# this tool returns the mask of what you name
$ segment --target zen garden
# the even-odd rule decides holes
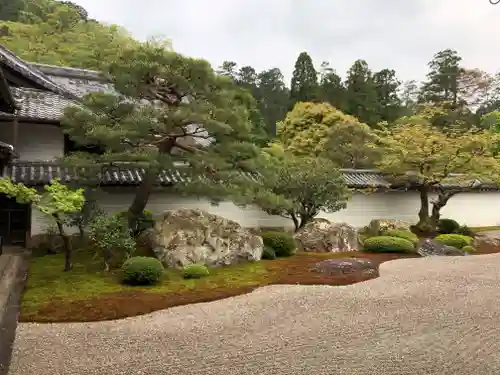
[[[280,70],[257,72],[251,67],[228,62],[215,71],[208,62],[174,53],[167,43],[155,41],[139,42],[122,33],[99,24],[74,24],[65,32],[69,41],[80,33],[94,33],[96,43],[74,47],[83,52],[102,48],[101,33],[112,33],[112,42],[102,60],[95,60],[96,53],[73,57],[53,48],[52,55],[23,50],[22,38],[30,38],[15,31],[23,21],[4,23],[13,32],[2,39],[6,46],[28,60],[101,70],[114,87],[114,93],[88,93],[78,105],[68,106],[60,120],[65,134],[83,150],[66,155],[60,162],[80,173],[78,183],[55,178],[40,190],[4,177],[0,182],[0,192],[42,212],[51,224],[46,234],[35,236],[29,261],[29,272],[19,319],[24,322],[83,322],[124,318],[176,306],[216,300],[247,293],[270,284],[345,286],[378,277],[381,262],[434,255],[475,256],[500,251],[498,240],[481,234],[494,228],[473,228],[441,215],[441,211],[456,194],[482,186],[497,186],[500,182],[500,123],[498,77],[461,66],[458,52],[446,49],[434,55],[426,82],[405,89],[403,96],[397,94],[400,84],[393,70],[386,69],[372,73],[363,59],[355,62],[344,81],[326,64],[317,72],[308,53],[301,53],[296,62],[290,89],[283,84]],[[374,169],[395,185],[418,191],[421,206],[412,223],[376,217],[365,228],[356,228],[348,223],[335,223],[317,217],[349,207],[352,193],[374,194],[380,187],[349,188],[341,176],[341,168]],[[160,172],[175,165],[183,165],[184,181],[171,186],[177,195],[205,198],[216,204],[228,200],[240,207],[254,206],[269,214],[288,218],[290,226],[277,228],[243,228],[237,222],[197,209],[178,209],[155,215],[146,209]],[[105,213],[90,196],[99,186],[95,179],[102,167],[117,165],[139,165],[147,171],[128,206],[118,213]],[[43,20],[23,28],[23,33],[38,33]],[[82,10],[59,4],[58,12],[63,9],[79,18]],[[49,19],[60,14],[47,12]],[[59,44],[47,37],[46,43]],[[488,90],[498,96],[485,95]]]

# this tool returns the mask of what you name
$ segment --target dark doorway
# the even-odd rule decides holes
[[[0,236],[2,237],[4,245],[9,245],[26,246],[26,238],[30,228],[31,210],[30,205],[17,203],[16,200],[9,198],[3,194],[0,194]]]

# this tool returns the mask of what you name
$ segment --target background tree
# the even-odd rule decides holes
[[[339,109],[343,109],[344,103],[345,89],[342,83],[342,79],[330,66],[328,62],[323,62],[321,66],[319,88],[318,97],[321,101],[326,102],[330,104],[334,107]]]
[[[311,58],[307,52],[302,52],[297,58],[291,81],[290,98],[290,109],[298,102],[306,102],[318,100],[318,81],[317,72]]]
[[[301,229],[323,211],[330,213],[345,208],[350,195],[349,190],[335,165],[328,159],[295,156],[284,153],[279,155],[274,148],[274,153],[268,153],[266,166],[261,169],[262,176],[261,183],[252,185],[253,189],[248,189],[246,193],[247,202],[256,205],[269,214],[281,216],[292,220],[296,231]]]
[[[328,140],[324,146],[324,156],[331,160],[340,168],[364,169],[369,168],[373,168],[376,164],[380,157],[379,150],[369,145],[376,141],[376,136],[372,129],[366,124],[355,121],[340,121],[330,128],[328,132]]]
[[[285,86],[283,73],[277,68],[271,68],[271,69],[260,72],[257,77],[258,87],[258,92],[255,96],[259,110],[263,117],[271,134],[276,136],[277,128],[277,123],[285,117],[288,109],[290,92],[288,88]]]
[[[450,131],[446,132],[431,125],[432,110],[417,115],[403,118],[399,120],[397,126],[379,132],[378,144],[381,148],[382,159],[376,164],[380,170],[393,176],[396,182],[417,188],[420,194],[419,229],[434,231],[440,216],[440,211],[447,203],[451,197],[468,187],[475,187],[477,180],[490,182],[498,180],[499,163],[493,151],[499,139],[497,135],[489,131]],[[437,192],[437,198],[431,201],[430,196],[431,192]]]
[[[25,7],[25,0],[5,0],[0,3],[0,21],[17,21]]]
[[[161,45],[148,42],[135,47],[122,50],[115,61],[107,67],[107,73],[120,95],[99,93],[91,94],[84,100],[84,107],[69,107],[62,121],[65,130],[75,142],[82,145],[97,144],[106,150],[105,155],[77,154],[70,158],[73,164],[88,165],[90,158],[93,165],[108,165],[116,161],[140,163],[147,171],[128,210],[130,229],[134,230],[138,219],[144,210],[162,169],[172,169],[178,161],[188,165],[184,172],[192,177],[192,182],[175,186],[183,192],[219,199],[236,192],[230,187],[232,179],[241,175],[240,171],[252,170],[251,159],[259,153],[258,147],[250,143],[252,133],[251,112],[255,107],[255,102],[246,90],[238,88],[231,79],[215,74],[206,61],[189,58],[167,50]]]
[[[373,74],[373,82],[377,98],[379,110],[379,120],[383,121],[392,122],[400,116],[401,112],[401,100],[398,95],[398,91],[402,83],[397,79],[395,70],[388,69],[384,69]]]
[[[344,111],[349,114],[356,117],[362,122],[366,123],[371,126],[375,124],[381,120],[379,113],[379,106],[376,88],[371,72],[365,60],[357,60],[349,70],[345,84],[346,90]]]
[[[9,197],[15,199],[22,204],[32,204],[42,212],[52,218],[55,222],[57,226],[59,234],[63,240],[65,256],[65,262],[64,271],[69,271],[73,268],[72,259],[72,250],[70,240],[64,229],[64,225],[70,215],[81,210],[85,202],[84,189],[79,189],[73,190],[62,184],[58,179],[54,179],[51,183],[45,186],[45,193],[40,194],[33,188],[28,187],[22,184],[14,184],[10,178],[2,178],[0,181],[0,191]]]
[[[345,123],[359,123],[356,118],[345,114],[327,103],[319,103],[301,102],[296,104],[292,111],[288,113],[285,119],[278,124],[278,136],[282,142],[286,151],[299,155],[309,156],[318,155],[322,155],[330,138],[330,133],[338,124]]]

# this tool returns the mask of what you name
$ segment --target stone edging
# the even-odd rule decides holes
[[[8,375],[11,357],[20,310],[22,297],[27,277],[28,265],[27,254],[21,254],[21,263],[17,271],[15,279],[9,296],[5,308],[3,317],[0,317],[0,375]]]

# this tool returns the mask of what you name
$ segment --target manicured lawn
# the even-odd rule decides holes
[[[315,284],[344,285],[366,280],[373,277],[354,274],[345,274],[334,276],[328,276],[310,271],[311,266],[323,259],[353,257],[369,258],[377,265],[384,261],[400,258],[409,255],[387,254],[345,253],[318,254],[314,253],[300,253],[292,257],[215,269],[211,269],[211,275],[203,279],[184,280],[179,271],[167,270],[163,279],[158,285],[150,287],[133,287],[121,285],[119,281],[119,271],[104,273],[98,259],[92,259],[88,252],[81,250],[76,253],[74,270],[66,273],[62,272],[63,259],[62,255],[51,255],[31,258],[28,281],[23,300],[20,321],[54,322],[71,321],[93,321],[114,319],[138,315],[170,307],[199,302],[205,302],[246,293],[260,286],[272,284],[299,284],[308,285]]]

